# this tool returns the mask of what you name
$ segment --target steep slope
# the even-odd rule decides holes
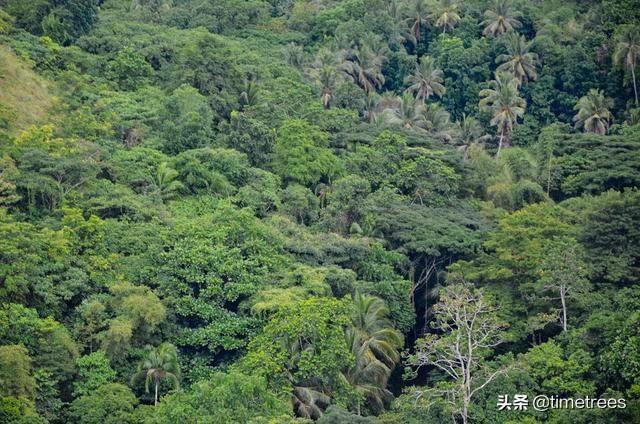
[[[0,45],[0,129],[8,130],[9,133],[15,133],[29,126],[45,122],[55,100],[51,93],[50,86],[48,82],[34,72],[29,65],[15,55],[11,49],[4,45]]]

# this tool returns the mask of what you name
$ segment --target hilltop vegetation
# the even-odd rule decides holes
[[[0,421],[11,423],[294,423],[551,422],[619,423],[640,421],[640,109],[638,99],[640,48],[640,10],[633,1],[405,0],[0,0]],[[626,399],[625,409],[497,410],[498,396],[515,394]]]

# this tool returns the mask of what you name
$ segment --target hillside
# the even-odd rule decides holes
[[[627,0],[37,0],[0,0],[0,423],[158,424],[167,423],[464,423],[631,423],[640,421],[640,108],[637,91],[640,68],[640,9]],[[539,409],[533,399],[562,400]]]
[[[5,45],[0,45],[0,126],[14,134],[18,131],[33,125],[46,123],[54,100],[47,82],[35,73],[28,64],[18,59],[13,51]]]

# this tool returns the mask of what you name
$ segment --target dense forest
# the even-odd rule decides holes
[[[0,0],[0,422],[5,423],[421,423],[640,423],[640,3],[629,0]],[[499,407],[500,398],[521,395],[614,400],[608,409]]]

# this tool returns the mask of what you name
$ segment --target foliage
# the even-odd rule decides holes
[[[633,1],[384,0],[0,0],[0,422],[248,422],[252,423],[335,422],[502,422],[636,422],[640,416],[638,337],[640,114],[638,106],[638,9]],[[502,411],[495,408],[498,395],[513,394],[627,399],[625,410]],[[479,343],[463,355],[456,335]],[[473,324],[460,318],[475,313]]]

